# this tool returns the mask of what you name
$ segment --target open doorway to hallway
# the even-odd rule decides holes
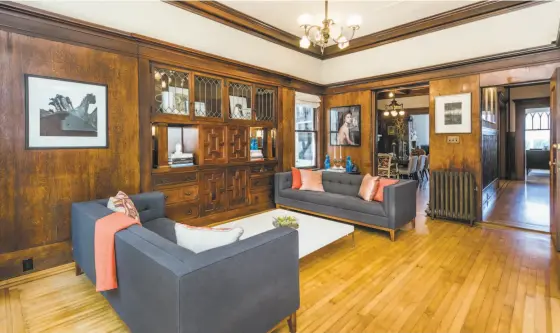
[[[483,221],[543,232],[550,232],[550,176],[549,172],[550,144],[550,89],[549,82],[538,84],[528,84],[521,86],[507,86],[483,88],[483,96],[494,89],[498,92],[497,119],[494,132],[483,125],[483,176],[484,180],[483,199]],[[492,174],[491,167],[494,153],[496,157],[498,170]],[[489,140],[494,140],[497,144],[497,151],[491,145],[484,143]],[[494,134],[496,138],[490,139],[486,137]],[[483,97],[483,104],[489,102]],[[487,106],[483,105],[482,109],[487,110]]]

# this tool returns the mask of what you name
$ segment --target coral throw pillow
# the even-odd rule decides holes
[[[375,177],[371,176],[369,173],[364,176],[359,191],[359,196],[366,201],[372,201],[374,196],[376,192],[377,186],[379,181],[379,177]]]
[[[176,223],[175,228],[176,236],[178,245],[187,249],[193,252],[198,253],[222,246],[237,242],[245,231],[241,227],[231,228],[223,228],[195,227]]]
[[[397,179],[380,178],[378,184],[377,189],[373,198],[373,200],[381,202],[383,202],[384,198],[383,197],[384,187],[398,183],[399,180]]]
[[[140,222],[139,214],[133,202],[128,195],[121,191],[119,191],[115,197],[110,197],[107,204],[107,208],[115,212],[120,212]]]
[[[301,176],[301,180],[302,184],[300,190],[323,192],[324,190],[322,183],[322,172],[320,171],[300,170]]]
[[[302,185],[301,174],[300,170],[296,168],[292,167],[292,189],[300,189],[301,185]]]

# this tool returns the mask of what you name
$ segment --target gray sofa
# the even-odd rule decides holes
[[[363,176],[329,172],[323,172],[322,181],[325,192],[304,191],[292,189],[292,172],[284,172],[275,174],[275,202],[278,208],[286,208],[305,212],[359,225],[389,231],[391,240],[395,241],[395,231],[410,222],[414,225],[416,213],[416,180],[401,180],[396,184],[384,187],[384,199],[382,203],[374,201],[369,202],[361,199],[358,195]]]
[[[160,333],[177,332],[186,333],[267,332],[288,316],[291,331],[295,332],[295,313],[300,304],[299,287],[298,232],[290,228],[278,228],[235,243],[196,254],[176,244],[174,221],[165,218],[165,205],[163,193],[153,192],[131,196],[140,214],[142,226],[135,225],[116,233],[115,240],[118,288],[102,293],[132,332]],[[106,208],[107,199],[72,204],[72,231],[73,253],[77,266],[77,274],[80,268],[95,285],[96,281],[94,255],[94,233],[96,220],[113,212]]]

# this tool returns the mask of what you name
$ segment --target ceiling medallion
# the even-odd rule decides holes
[[[336,24],[334,20],[328,17],[328,1],[325,1],[325,15],[321,25],[314,25],[311,23],[312,17],[307,14],[302,15],[297,21],[305,32],[300,41],[300,47],[307,49],[312,44],[315,46],[319,46],[323,55],[325,47],[327,47],[330,40],[336,43],[340,49],[344,49],[349,46],[349,42],[353,39],[356,31],[360,28],[361,18],[357,16],[351,17],[348,21],[348,28],[351,29],[351,35],[347,36],[343,34],[344,30],[343,26],[340,27],[340,34],[336,38],[331,36],[331,29],[333,29]]]

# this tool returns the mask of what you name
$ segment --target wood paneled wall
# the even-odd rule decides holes
[[[332,157],[334,152],[334,147],[329,144],[329,137],[328,133],[330,118],[330,109],[334,107],[356,105],[361,105],[361,147],[342,147],[342,155],[344,159],[349,155],[353,162],[358,165],[362,174],[373,173],[373,159],[374,149],[373,142],[376,113],[372,110],[373,102],[373,94],[370,90],[352,92],[334,95],[325,96],[324,101],[324,114],[323,129],[321,133],[324,146],[320,160],[322,168],[326,152]],[[338,154],[338,146],[337,148],[337,156]]]
[[[278,122],[278,131],[279,135],[282,140],[282,148],[280,152],[280,161],[279,161],[282,171],[290,171],[291,167],[295,165],[295,90],[287,87],[282,87],[279,93],[281,106],[280,108],[281,112],[281,121]]]
[[[481,124],[479,75],[467,76],[447,79],[430,81],[430,170],[444,170],[467,171],[474,174],[478,188],[477,197],[478,206],[477,213],[479,221],[482,215],[481,210],[482,175],[481,168]],[[468,134],[435,134],[435,97],[442,95],[451,95],[460,93],[471,93],[471,104],[472,132]],[[460,140],[460,144],[455,144],[447,143],[447,135],[459,136]]]
[[[70,203],[111,196],[120,190],[133,194],[139,191],[138,95],[137,58],[0,31],[0,134],[0,279],[22,274],[22,259],[34,257],[35,270],[51,267],[71,261],[70,230]],[[109,149],[97,149],[25,150],[25,126],[24,77],[25,73],[103,84],[108,84],[108,103]]]

